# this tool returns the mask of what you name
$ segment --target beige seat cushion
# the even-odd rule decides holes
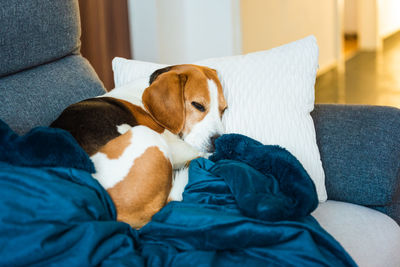
[[[330,200],[324,203],[321,203],[312,215],[316,218],[323,228],[331,234],[346,250],[360,267],[373,266],[379,267],[384,266],[388,267],[391,266],[396,267],[400,266],[400,227],[395,221],[386,215],[377,211],[362,206]]]

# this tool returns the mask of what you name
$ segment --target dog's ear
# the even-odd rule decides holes
[[[174,66],[167,66],[169,67],[165,67],[157,70],[152,73],[149,80],[149,85],[151,85],[157,78],[157,77],[163,73],[170,71]]]
[[[184,88],[187,78],[186,74],[179,74],[174,71],[168,71],[159,75],[148,88],[146,88],[142,96],[142,102],[155,121],[176,135],[181,132],[184,126],[185,117],[184,96]]]

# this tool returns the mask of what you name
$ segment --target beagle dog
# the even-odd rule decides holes
[[[172,66],[157,70],[150,76],[149,85],[143,92],[131,85],[117,88],[101,96],[85,100],[67,107],[50,127],[62,128],[70,132],[91,158],[95,166],[96,172],[94,176],[109,193],[116,207],[118,220],[128,223],[135,228],[141,227],[170,200],[178,200],[187,181],[183,179],[172,180],[173,170],[184,167],[193,159],[204,155],[213,151],[213,142],[223,131],[221,118],[227,106],[219,79],[215,70],[206,67],[186,64]]]

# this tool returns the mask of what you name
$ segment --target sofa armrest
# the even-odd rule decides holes
[[[79,55],[70,55],[61,59],[10,75],[0,78],[0,97],[1,101],[0,110],[0,119],[4,120],[17,134],[23,134],[37,126],[46,126],[51,124],[68,105],[78,102],[84,99],[104,94],[105,90],[97,75],[87,60]]]
[[[321,104],[316,106],[312,114],[315,125],[318,145],[320,150],[322,163],[325,171],[327,192],[329,199],[348,202],[366,206],[382,211],[390,216],[400,223],[400,109],[390,107],[376,106],[342,105]]]

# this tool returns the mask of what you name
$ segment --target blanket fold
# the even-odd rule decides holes
[[[185,190],[182,202],[171,202],[153,216],[152,221],[138,231],[124,223],[115,221],[116,210],[108,194],[90,174],[94,170],[89,158],[68,133],[63,131],[44,127],[36,128],[24,136],[18,136],[4,123],[0,121],[0,266],[42,266],[46,265],[71,266],[253,266],[355,266],[354,262],[335,239],[322,229],[310,213],[318,204],[314,185],[302,166],[288,151],[275,146],[265,146],[249,138],[239,135],[225,135],[218,139],[216,153],[209,159],[197,159],[190,164],[189,182]]]
[[[212,172],[223,177],[233,194],[242,212],[247,216],[255,217],[264,220],[289,220],[309,215],[317,207],[318,203],[315,186],[308,174],[300,162],[290,153],[286,150],[278,146],[265,146],[254,140],[244,136],[236,134],[232,134],[223,136],[216,140],[216,152],[210,159],[219,163]]]
[[[85,170],[91,173],[94,173],[94,166],[85,151],[78,145],[73,137],[66,131],[60,129],[45,127],[36,127],[23,136],[19,136],[11,130],[7,124],[0,120],[0,142],[1,146],[0,155],[0,161],[20,166],[33,166],[41,167],[46,166],[67,167]]]

